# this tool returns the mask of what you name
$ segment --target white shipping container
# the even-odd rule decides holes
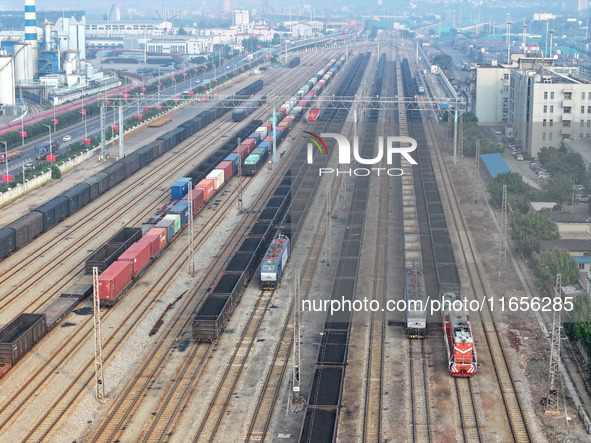
[[[284,103],[282,107],[284,107],[286,109],[286,113],[289,113],[291,111],[292,107],[290,102],[289,101],[285,103]]]
[[[260,126],[262,127],[258,127],[255,132],[260,133],[261,135],[261,140],[262,140],[267,137],[268,133],[267,129],[268,128]]]
[[[209,179],[214,180],[214,189],[217,190],[223,185],[225,177],[224,176],[224,170],[220,169],[214,169],[213,171],[208,174],[206,178]]]

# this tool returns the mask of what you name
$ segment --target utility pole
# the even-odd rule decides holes
[[[273,147],[272,164],[275,165],[276,163],[276,105],[274,102],[273,109],[273,114],[272,112],[273,118],[273,126],[272,124],[273,132]]]
[[[454,111],[454,130],[453,139],[454,149],[453,164],[456,165],[457,161],[457,147],[458,149],[457,143],[458,135],[457,131],[458,127],[458,112],[457,107]]]
[[[118,110],[119,116],[119,159],[123,158],[125,154],[124,147],[124,128],[123,107],[119,106]]]
[[[188,256],[189,263],[188,272],[190,277],[194,277],[196,273],[194,263],[194,224],[193,220],[194,216],[193,199],[193,192],[192,179],[188,184],[189,189],[188,192],[189,193],[188,200],[188,231],[189,239],[188,243],[189,257]]]
[[[238,200],[239,208],[239,212],[242,212],[243,208],[243,194],[242,173],[242,161],[241,154],[242,153],[238,154],[238,179],[239,193]],[[241,140],[242,139],[238,138],[237,141],[238,146],[240,146]]]
[[[105,129],[105,103],[101,101],[99,102],[100,112],[100,127],[101,149],[101,159],[104,161],[106,157],[106,152]]]
[[[95,389],[96,397],[99,401],[105,398],[104,376],[103,371],[102,346],[100,313],[99,283],[98,282],[98,268],[93,266],[93,296],[94,318],[95,357]]]
[[[301,315],[299,298],[300,299],[300,285],[299,271],[297,268],[294,272],[294,312],[293,345],[293,357],[292,380],[292,405],[291,409],[296,412],[301,411],[305,402],[301,392],[300,372],[301,360]]]
[[[480,141],[478,138],[476,141],[475,163],[476,175],[476,180],[473,192],[473,204],[479,204],[479,200],[480,194],[479,196],[480,180]]]
[[[551,350],[549,366],[549,379],[547,395],[545,403],[545,414],[552,415],[559,415],[558,400],[558,390],[557,388],[559,376],[560,350],[561,328],[561,308],[557,309],[554,309],[551,339]],[[554,297],[561,299],[562,288],[561,285],[561,274],[557,274],[556,279],[556,285],[554,289]]]
[[[506,249],[507,225],[508,221],[507,212],[507,185],[503,185],[502,197],[501,220],[501,233],[499,243],[498,270],[498,276],[499,278],[504,271],[506,266]]]
[[[331,189],[329,186],[328,190],[326,208],[326,242],[327,246],[326,251],[326,266],[330,266],[331,244],[331,214],[330,215],[331,209]]]

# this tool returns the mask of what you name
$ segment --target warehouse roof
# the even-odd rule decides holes
[[[582,213],[576,213],[557,211],[551,211],[550,214],[552,220],[556,223],[590,223],[590,216],[586,214]]]
[[[484,164],[487,168],[490,174],[493,179],[499,174],[504,173],[508,173],[512,172],[510,168],[502,157],[500,153],[493,153],[489,154],[484,154],[480,156]]]
[[[591,252],[591,240],[587,239],[558,239],[556,240],[540,240],[538,243],[540,251],[545,251],[555,249],[564,249],[570,252]]]

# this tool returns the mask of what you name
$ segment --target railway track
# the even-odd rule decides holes
[[[195,420],[200,423],[196,429],[194,441],[214,441],[229,424],[226,412],[236,409],[234,394],[244,375],[244,369],[252,353],[252,349],[266,313],[273,294],[265,290],[262,296],[257,297],[257,305],[250,316],[237,345],[229,358],[224,363],[226,369],[222,375],[215,391],[208,397],[208,407],[203,409],[204,413]],[[258,416],[263,422],[262,436],[267,428],[272,415],[274,402],[286,367],[292,344],[292,337],[289,337],[288,326],[293,310],[291,305],[279,334],[280,338],[274,350],[272,363],[265,379],[265,385],[254,413],[250,428],[247,432],[247,439],[253,435],[251,431]],[[156,432],[150,432],[154,437],[149,441],[160,441],[167,432],[173,432],[177,423],[170,422],[163,426],[156,426]],[[264,392],[270,389],[274,392],[270,401],[264,401]],[[261,415],[261,407],[263,403],[269,406],[267,416]],[[173,405],[164,402],[161,409],[171,409]],[[190,395],[182,394],[186,399]]]
[[[427,337],[423,339],[417,340],[409,340],[408,356],[409,364],[410,406],[411,411],[410,422],[410,428],[413,442],[432,442],[431,419],[426,355],[424,341]],[[416,204],[416,200],[417,190],[413,173],[413,166],[405,159],[401,159],[401,167],[404,172],[403,187],[407,187],[414,190]],[[400,107],[398,110],[398,116],[400,124],[400,135],[408,136],[408,125],[406,111]],[[403,81],[401,69],[400,58],[397,64],[398,91],[403,91]],[[415,213],[417,213],[417,226],[419,226],[418,214],[415,206]],[[407,262],[406,267],[410,266]],[[410,205],[408,209],[413,208]]]
[[[448,190],[447,194],[450,208],[451,220],[458,234],[463,260],[467,268],[471,286],[474,292],[474,298],[484,305],[479,314],[473,312],[472,316],[480,320],[484,334],[485,343],[478,343],[478,351],[481,359],[491,362],[503,401],[504,409],[513,440],[517,442],[531,442],[531,437],[512,374],[503,347],[501,336],[493,316],[485,299],[493,295],[486,285],[486,274],[482,268],[465,222],[462,216],[457,198],[447,165],[440,150],[433,129],[430,125],[425,125],[427,134],[431,141],[431,145],[437,148],[430,151],[435,154],[434,159],[438,164],[444,188]],[[461,409],[465,411],[470,409],[469,404]],[[472,324],[476,323],[473,319]]]
[[[205,350],[199,352],[199,358],[185,358],[175,377],[175,383],[157,404],[155,417],[144,428],[149,428],[149,432],[143,431],[140,437],[141,441],[159,441],[174,429],[179,418],[176,412],[183,409],[190,398],[200,374],[207,362],[211,344],[197,343],[194,348]],[[231,359],[240,362],[236,368],[233,364],[229,365],[217,392],[210,404],[211,416],[207,414],[203,417],[200,427],[202,432],[206,432],[212,439],[217,432],[229,399],[240,376],[251,347],[267,307],[259,305],[253,312],[260,318],[252,323],[252,316],[241,340],[244,345],[236,347]],[[153,370],[148,367],[137,372],[137,376],[126,389],[119,404],[110,411],[106,420],[90,438],[94,441],[121,437],[128,426],[130,418],[135,412],[149,382],[157,378],[163,365],[152,364]],[[274,178],[260,195],[259,202],[265,201],[291,164],[291,159],[297,154],[296,149],[288,151]],[[158,356],[166,357],[168,352],[163,344],[146,361],[158,360]],[[248,223],[244,222],[240,226],[246,226],[252,222],[257,211],[254,207],[250,212]],[[229,242],[236,247],[240,244],[238,237]],[[188,320],[180,329],[190,328],[190,321]],[[195,292],[203,293],[207,287],[204,286]],[[225,399],[216,402],[217,397],[225,395]],[[204,283],[209,283],[213,277],[203,279]],[[224,254],[224,263],[231,254]],[[188,308],[183,308],[182,312],[187,312]],[[194,312],[197,306],[188,311]],[[134,393],[130,397],[127,392]],[[267,303],[270,299],[269,292]]]
[[[90,323],[90,319],[80,325],[74,340],[70,338],[63,341],[51,355],[47,365],[38,368],[32,376],[25,379],[20,390],[8,398],[0,412],[0,419],[4,425],[14,421],[16,415],[33,397],[34,392],[49,385],[54,377],[50,368],[61,367],[73,353],[85,350],[89,356],[88,345],[92,332],[90,328],[85,334],[81,336],[81,330]],[[105,342],[106,360],[133,328],[145,315],[148,311],[150,303],[154,301],[155,297],[169,286],[175,273],[171,277],[165,281],[160,279],[146,290],[129,312],[127,316],[123,321],[123,325],[129,326],[126,331],[118,330],[117,339],[111,344],[112,335]],[[66,404],[65,408],[51,408],[42,418],[47,419],[55,424],[63,414],[57,410],[67,410],[67,406],[71,405],[75,398],[81,393],[79,389],[70,402],[66,399],[66,395],[61,396],[55,403]],[[89,363],[76,374],[68,390],[70,392],[73,385],[83,386],[91,380],[80,382],[83,373],[88,375]],[[198,237],[198,243],[203,242],[213,229],[214,224],[210,217],[204,225],[212,228],[203,230]],[[36,433],[31,433],[28,437],[35,438],[40,434],[45,435],[51,430],[51,425],[46,432],[42,430],[41,421],[36,426]],[[229,207],[233,203],[237,192],[233,192],[226,200]],[[182,262],[184,253],[180,252],[174,260],[174,263]],[[110,314],[103,317],[104,322],[108,321]],[[171,272],[173,264],[166,268]],[[135,319],[130,318],[135,313]]]
[[[125,217],[131,206],[141,210],[139,214],[131,218],[128,223],[141,223],[151,212],[167,201],[167,193],[158,193],[162,189],[161,182],[168,180],[180,169],[193,162],[197,163],[207,155],[201,146],[210,146],[219,140],[219,132],[228,133],[244,125],[229,123],[230,115],[213,126],[206,127],[204,137],[194,138],[193,142],[183,142],[183,148],[175,147],[168,158],[163,158],[158,167],[151,167],[153,173],[138,186],[130,188],[128,192],[121,194],[119,189],[111,190],[64,222],[66,229],[57,227],[44,235],[44,245],[40,247],[35,243],[23,247],[23,254],[15,254],[2,262],[10,270],[0,276],[0,286],[9,289],[0,296],[0,312],[11,317],[20,312],[33,312],[45,306],[50,301],[43,296],[43,301],[36,298],[24,306],[19,304],[12,314],[12,306],[24,292],[45,292],[45,288],[51,288],[49,293],[58,295],[83,273],[79,272],[66,278],[54,278],[48,282],[47,267],[58,268],[62,265],[66,268],[78,267],[87,255],[86,249],[80,249],[87,244],[91,233],[101,232],[102,236],[96,235],[88,246],[105,240],[108,234],[114,233],[118,226],[104,228],[103,220],[119,220]],[[70,251],[79,251],[66,255],[61,255],[52,260],[53,251],[66,243]],[[284,85],[277,83],[276,78],[272,89],[264,92],[275,94],[284,89]],[[266,107],[262,107],[251,116],[256,117],[266,115]],[[291,81],[297,77],[294,70],[287,79]],[[145,197],[153,193],[159,194],[154,197]]]
[[[382,432],[384,384],[383,376],[384,369],[386,330],[386,319],[383,311],[371,311],[369,341],[367,345],[367,363],[365,379],[365,396],[362,435],[362,442],[382,442]],[[373,269],[372,300],[378,300],[380,306],[385,306],[388,298],[387,271],[388,252],[390,247],[388,233],[390,201],[390,179],[379,178],[378,214],[377,223],[376,246]],[[384,64],[384,74],[389,81],[381,88],[391,95],[392,73],[385,68],[389,65],[387,57],[382,60]],[[377,121],[373,123],[381,130],[386,123],[378,123],[377,115],[384,117],[386,113],[382,110],[374,113]],[[386,121],[390,124],[390,118],[386,117]],[[391,130],[399,130],[390,125]],[[387,167],[384,161],[383,167]],[[377,92],[381,94],[381,90]]]
[[[293,330],[287,326],[293,325],[293,304],[290,308],[280,333],[280,337],[274,349],[269,370],[264,379],[262,389],[258,397],[251,420],[245,435],[245,441],[262,441],[266,439],[272,417],[277,412],[277,402],[281,385],[289,360],[292,356],[293,342]],[[306,264],[301,279],[301,287],[302,301],[308,298],[320,261],[323,256],[327,230],[318,223],[318,228],[315,232]],[[332,181],[330,187],[331,203],[330,214],[334,213],[335,207],[339,202],[338,196],[341,188],[343,177],[339,176]]]
[[[241,336],[234,352],[226,365],[226,368],[222,376],[222,381],[218,386],[211,400],[208,405],[193,441],[215,441],[220,429],[220,424],[231,400],[234,390],[243,371],[246,362],[259,331],[266,311],[268,308],[274,291],[263,291],[258,297],[255,305]]]
[[[409,340],[409,377],[410,383],[412,412],[411,416],[412,422],[411,426],[412,430],[412,442],[432,442],[429,402],[429,389],[427,377],[427,369],[424,340]]]
[[[456,395],[459,407],[459,413],[462,431],[462,437],[465,442],[483,442],[483,437],[480,428],[474,394],[472,388],[472,381],[469,379],[464,379],[454,378],[454,382],[456,391]]]

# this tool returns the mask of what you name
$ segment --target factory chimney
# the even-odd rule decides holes
[[[25,0],[25,44],[31,44],[32,60],[31,60],[33,67],[34,75],[37,75],[38,71],[38,42],[35,5],[35,0]]]

